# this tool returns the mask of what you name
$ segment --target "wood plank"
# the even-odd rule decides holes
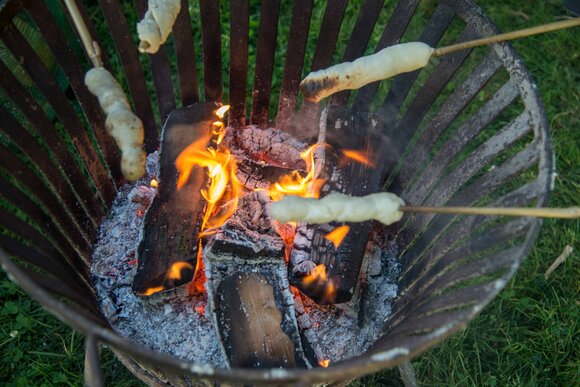
[[[194,45],[193,34],[189,12],[189,5],[187,0],[181,0],[181,10],[177,16],[172,32],[174,40],[177,68],[179,79],[180,91],[180,95],[182,106],[187,106],[199,101],[198,83]]]
[[[248,49],[249,27],[249,4],[247,0],[232,0],[230,3],[230,63],[229,96],[231,108],[228,114],[229,125],[235,128],[243,128],[246,124],[246,99],[248,75]]]
[[[212,123],[215,119],[214,111],[220,106],[213,103],[203,103],[176,110],[171,113],[163,129],[162,146],[160,157],[159,192],[145,215],[143,236],[138,249],[138,267],[133,284],[133,291],[140,295],[147,293],[147,289],[161,287],[167,290],[191,281],[197,260],[198,246],[198,234],[202,215],[205,208],[205,201],[201,195],[201,189],[205,186],[206,178],[204,170],[200,167],[194,167],[188,181],[181,189],[177,190],[178,171],[175,166],[175,162],[180,153],[190,144],[207,136],[208,141]],[[181,278],[176,280],[167,275],[172,265],[177,262],[185,262],[190,269],[183,272]]]

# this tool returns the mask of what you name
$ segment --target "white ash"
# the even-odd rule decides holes
[[[124,186],[119,192],[113,203],[109,216],[102,222],[92,259],[91,273],[102,312],[118,334],[159,352],[166,352],[185,360],[225,368],[226,363],[219,348],[217,337],[209,319],[205,317],[206,300],[202,298],[167,298],[164,303],[154,302],[137,297],[132,290],[132,282],[137,269],[136,254],[142,228],[143,216],[156,193],[156,189],[149,187],[149,181],[157,175],[157,154],[148,157],[148,175],[134,184]]]

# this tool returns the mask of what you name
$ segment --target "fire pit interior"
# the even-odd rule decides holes
[[[298,85],[305,73],[404,41],[421,40],[432,46],[494,34],[494,26],[471,1],[450,0],[427,6],[415,0],[390,4],[380,1],[315,3],[311,0],[251,2],[232,0],[228,6],[209,0],[183,4],[169,41],[155,54],[138,54],[133,22],[144,15],[147,2],[138,0],[131,16],[115,1],[103,0],[89,10],[77,3],[94,37],[115,47],[103,46],[105,64],[128,90],[134,111],[144,122],[147,175],[129,184],[120,174],[118,150],[104,131],[104,114],[82,81],[89,63],[64,23],[65,10],[43,1],[9,0],[0,10],[0,38],[6,54],[0,62],[2,96],[0,234],[2,265],[20,285],[55,315],[87,336],[86,381],[99,384],[98,343],[108,344],[135,375],[151,385],[223,381],[242,383],[299,383],[340,382],[411,359],[466,325],[505,286],[536,237],[540,223],[536,219],[441,215],[408,215],[389,227],[377,222],[279,223],[270,216],[269,205],[287,194],[322,198],[335,191],[356,197],[389,190],[413,205],[544,206],[550,187],[553,160],[547,127],[536,89],[521,61],[507,44],[458,52],[432,61],[427,68],[333,96],[320,103],[302,102]],[[290,25],[287,42],[277,39],[277,31]],[[352,32],[340,27],[347,17],[356,19]],[[105,18],[107,29],[95,29],[94,19]],[[273,79],[273,70],[282,67],[283,79]],[[377,38],[377,47],[366,45]]]

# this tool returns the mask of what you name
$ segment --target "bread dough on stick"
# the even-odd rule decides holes
[[[105,125],[108,132],[115,140],[122,153],[121,168],[122,173],[128,180],[133,181],[138,179],[143,176],[145,172],[146,154],[142,148],[144,140],[144,131],[142,121],[132,112],[127,99],[120,85],[110,73],[102,67],[98,67],[90,69],[85,76],[85,84],[91,93],[97,97],[100,105],[106,115]]]
[[[148,9],[143,18],[137,25],[137,30],[140,41],[138,49],[143,53],[147,52],[152,54],[157,52],[162,44],[165,42],[172,30],[173,26],[181,8],[181,0],[148,0]]]
[[[399,221],[404,214],[398,209],[406,203],[394,193],[382,192],[359,197],[355,197],[339,193],[332,193],[321,199],[306,198],[288,195],[279,201],[271,203],[269,207],[270,216],[282,223],[292,222],[301,222],[317,224],[322,224],[334,221],[341,222],[362,222],[370,220],[376,220],[388,225]]]
[[[352,62],[341,63],[328,68],[310,73],[300,84],[301,91],[307,100],[317,102],[330,95],[346,89],[356,89],[373,82],[416,70],[426,66],[434,49],[425,43],[419,42],[411,42],[388,47],[372,55],[359,58]]]

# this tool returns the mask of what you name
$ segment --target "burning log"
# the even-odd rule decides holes
[[[300,224],[297,228],[292,251],[289,262],[289,275],[291,284],[297,287],[319,304],[347,302],[351,299],[358,281],[359,273],[372,222],[368,221],[361,223],[335,222],[319,225]],[[379,120],[372,114],[352,111],[346,108],[329,107],[321,126],[321,133],[319,141],[329,144],[331,148],[318,153],[318,162],[322,164],[320,174],[327,182],[321,190],[321,197],[333,192],[356,196],[365,195],[379,191],[383,173],[388,164],[389,142],[378,133]],[[335,229],[345,225],[349,227],[348,233],[337,244],[326,236]],[[325,276],[319,276],[312,281],[310,276],[318,265],[324,265]]]
[[[241,199],[237,211],[220,229],[211,239],[204,250],[205,269],[207,278],[206,286],[215,326],[222,341],[224,352],[232,367],[273,368],[279,367],[288,368],[307,366],[295,317],[293,295],[290,289],[284,257],[284,243],[274,230],[271,222],[264,209],[268,200],[264,192],[256,192],[247,195]]]
[[[133,291],[139,295],[147,295],[187,283],[192,280],[197,261],[197,243],[201,220],[206,204],[200,192],[206,183],[206,177],[202,168],[198,167],[193,168],[187,180],[180,189],[177,189],[178,173],[175,163],[177,158],[188,145],[197,141],[209,140],[211,125],[215,118],[213,112],[217,106],[212,103],[208,103],[173,111],[168,118],[163,130],[160,156],[159,191],[145,217],[145,224],[138,250],[138,269],[133,284]]]

